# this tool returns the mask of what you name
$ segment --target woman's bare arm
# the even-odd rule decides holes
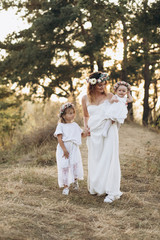
[[[88,113],[86,101],[87,101],[87,96],[86,95],[82,97],[82,106],[83,114],[84,124],[85,132],[88,131],[88,125],[89,113]]]

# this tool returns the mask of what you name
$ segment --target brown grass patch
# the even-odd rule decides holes
[[[160,208],[159,201],[159,187],[160,177],[157,168],[157,161],[147,158],[149,149],[150,156],[154,155],[154,159],[156,159],[160,150],[160,146],[157,144],[160,138],[159,134],[150,131],[145,128],[137,126],[133,124],[125,124],[120,130],[120,156],[122,172],[122,176],[121,189],[124,193],[120,199],[110,204],[103,204],[104,195],[99,197],[88,194],[86,181],[87,177],[87,148],[86,150],[85,139],[81,148],[84,164],[85,180],[80,182],[80,190],[77,192],[71,189],[69,196],[62,196],[61,191],[58,187],[57,180],[57,172],[56,165],[44,167],[36,166],[29,163],[25,164],[25,158],[23,158],[24,162],[20,162],[12,165],[4,164],[0,165],[0,239],[5,240],[59,240],[57,239],[66,240],[136,240],[158,240],[160,235],[159,224],[159,212]],[[154,171],[149,171],[148,162],[152,160]],[[46,145],[41,153],[50,152],[50,147]],[[148,140],[150,143],[149,148],[147,144]],[[35,152],[33,158],[37,157]]]

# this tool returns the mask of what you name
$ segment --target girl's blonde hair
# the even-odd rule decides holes
[[[88,83],[87,92],[87,96],[89,100],[89,102],[92,102],[90,103],[94,102],[95,98],[95,88],[97,84],[96,82],[96,84],[92,84]],[[102,73],[103,72],[98,71],[100,72],[95,72],[89,75],[89,79],[96,78],[94,79],[99,79]],[[104,92],[104,94],[107,95],[107,92],[105,87]]]
[[[73,109],[73,110],[75,114],[75,109],[74,104],[73,104],[69,102],[68,102],[64,104],[63,104],[60,109],[59,116],[59,122],[63,123],[67,123],[66,122],[64,118],[65,113],[66,114],[67,109],[70,109],[68,108]]]

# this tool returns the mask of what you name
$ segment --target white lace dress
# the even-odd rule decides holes
[[[117,122],[121,124],[123,124],[125,119],[127,118],[128,109],[127,108],[127,98],[125,97],[122,98],[117,95],[115,95],[118,100],[118,102],[115,102],[111,104],[109,108],[106,112],[106,119],[110,119]]]
[[[73,122],[74,123],[58,123],[54,136],[57,137],[58,134],[62,134],[62,139],[66,148],[69,153],[69,158],[66,159],[63,155],[64,154],[62,149],[59,144],[57,145],[56,156],[58,172],[58,181],[59,187],[63,187],[64,185],[68,185],[68,186],[76,180],[74,179],[83,179],[83,170],[81,154],[79,148],[80,143],[81,145],[81,134],[83,130],[81,129],[77,123]]]
[[[104,138],[102,135],[103,131],[106,121],[106,111],[111,105],[107,99],[104,102],[98,105],[89,105],[87,106],[89,117],[88,125],[90,129],[91,135],[87,138],[88,154],[88,189],[91,194],[96,194],[100,195],[105,194],[112,196],[112,199],[118,199],[122,194],[120,190],[120,186],[121,174],[119,158],[119,142],[117,124],[113,123],[108,132],[108,137]]]

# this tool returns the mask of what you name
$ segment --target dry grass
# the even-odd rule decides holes
[[[121,199],[116,201],[111,204],[103,204],[103,197],[92,196],[88,194],[86,181],[87,175],[87,148],[86,150],[85,139],[81,148],[84,165],[85,175],[85,180],[80,182],[80,190],[77,192],[72,190],[69,196],[62,196],[61,191],[58,187],[57,182],[57,171],[56,166],[45,167],[33,166],[24,161],[11,165],[5,164],[0,164],[0,239],[5,240],[59,240],[124,240],[158,240],[160,235],[159,224],[159,185],[160,181],[159,160],[160,146],[158,143],[160,139],[160,135],[145,128],[132,124],[125,124],[120,130],[120,156],[122,172],[122,178],[121,189],[124,193]],[[45,150],[47,151],[47,145]]]

